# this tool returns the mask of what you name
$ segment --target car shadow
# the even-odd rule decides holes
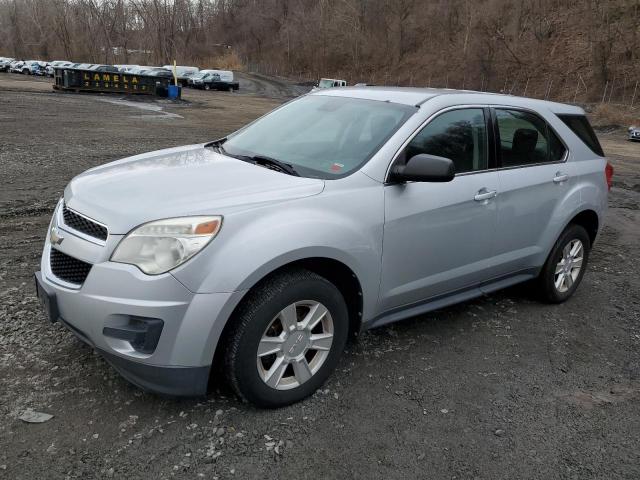
[[[387,341],[407,342],[425,335],[440,338],[454,337],[460,328],[470,325],[473,319],[492,319],[502,310],[520,304],[537,302],[532,286],[525,283],[498,292],[366,331],[359,335],[348,344],[341,365],[353,362],[353,369],[357,370],[359,362],[364,361],[360,356],[369,350],[378,348]],[[93,369],[93,376],[109,379],[106,386],[94,386],[100,395],[116,395],[125,401],[141,402],[166,416],[178,415],[183,411],[192,410],[204,402],[212,408],[235,408],[245,412],[259,410],[237,398],[225,378],[224,363],[221,352],[217,352],[212,365],[207,393],[199,397],[177,397],[147,392],[130,383],[118,374],[107,361],[98,355],[92,360],[92,348],[77,338],[65,348],[67,354],[75,354],[76,358],[82,357],[87,369]],[[329,383],[335,381],[340,374],[336,372],[329,378]]]

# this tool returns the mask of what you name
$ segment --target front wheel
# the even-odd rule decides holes
[[[294,270],[272,276],[257,287],[243,303],[226,338],[225,368],[231,386],[242,399],[261,407],[273,408],[288,405],[309,396],[323,384],[338,362],[345,345],[348,334],[348,313],[344,298],[338,289],[325,278],[306,270]]]
[[[543,299],[551,303],[562,303],[572,296],[583,278],[587,265],[591,246],[589,237],[585,229],[581,225],[572,224],[567,227],[555,244],[538,278],[539,291]]]
[[[207,91],[211,89],[209,88],[211,88],[209,84],[205,84],[204,86],[204,90],[208,90]]]

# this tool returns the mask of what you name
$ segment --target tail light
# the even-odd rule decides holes
[[[609,191],[612,187],[613,177],[614,170],[612,165],[608,162],[607,163],[605,169],[605,176],[608,189]]]

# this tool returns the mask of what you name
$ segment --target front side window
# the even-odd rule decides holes
[[[456,173],[463,173],[488,169],[487,140],[487,135],[484,111],[480,108],[470,108],[448,111],[438,116],[428,123],[411,141],[405,149],[405,156],[407,160],[418,154],[428,154],[448,158],[453,161]]]
[[[499,138],[499,149],[502,167],[511,167],[533,165],[543,163],[562,161],[565,153],[565,148],[556,135],[541,118],[533,114],[517,110],[495,109]]]
[[[394,103],[354,98],[310,95],[294,101],[274,111],[234,134],[222,145],[224,152],[231,156],[246,157],[268,157],[290,165],[302,176],[333,179],[348,175],[358,169],[373,156],[411,115],[417,111],[417,107]]]

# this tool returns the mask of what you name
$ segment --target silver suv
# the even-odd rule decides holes
[[[613,173],[583,112],[579,107],[529,99],[464,91],[365,87],[321,90],[288,103],[225,138],[210,143],[169,149],[131,157],[88,170],[70,181],[55,210],[35,281],[50,321],[59,321],[97,350],[127,379],[145,389],[169,395],[205,395],[212,365],[220,367],[239,396],[259,406],[276,407],[297,401],[313,393],[335,368],[349,335],[454,304],[524,281],[534,281],[544,301],[562,303],[574,293],[585,272],[591,248],[602,225]]]

